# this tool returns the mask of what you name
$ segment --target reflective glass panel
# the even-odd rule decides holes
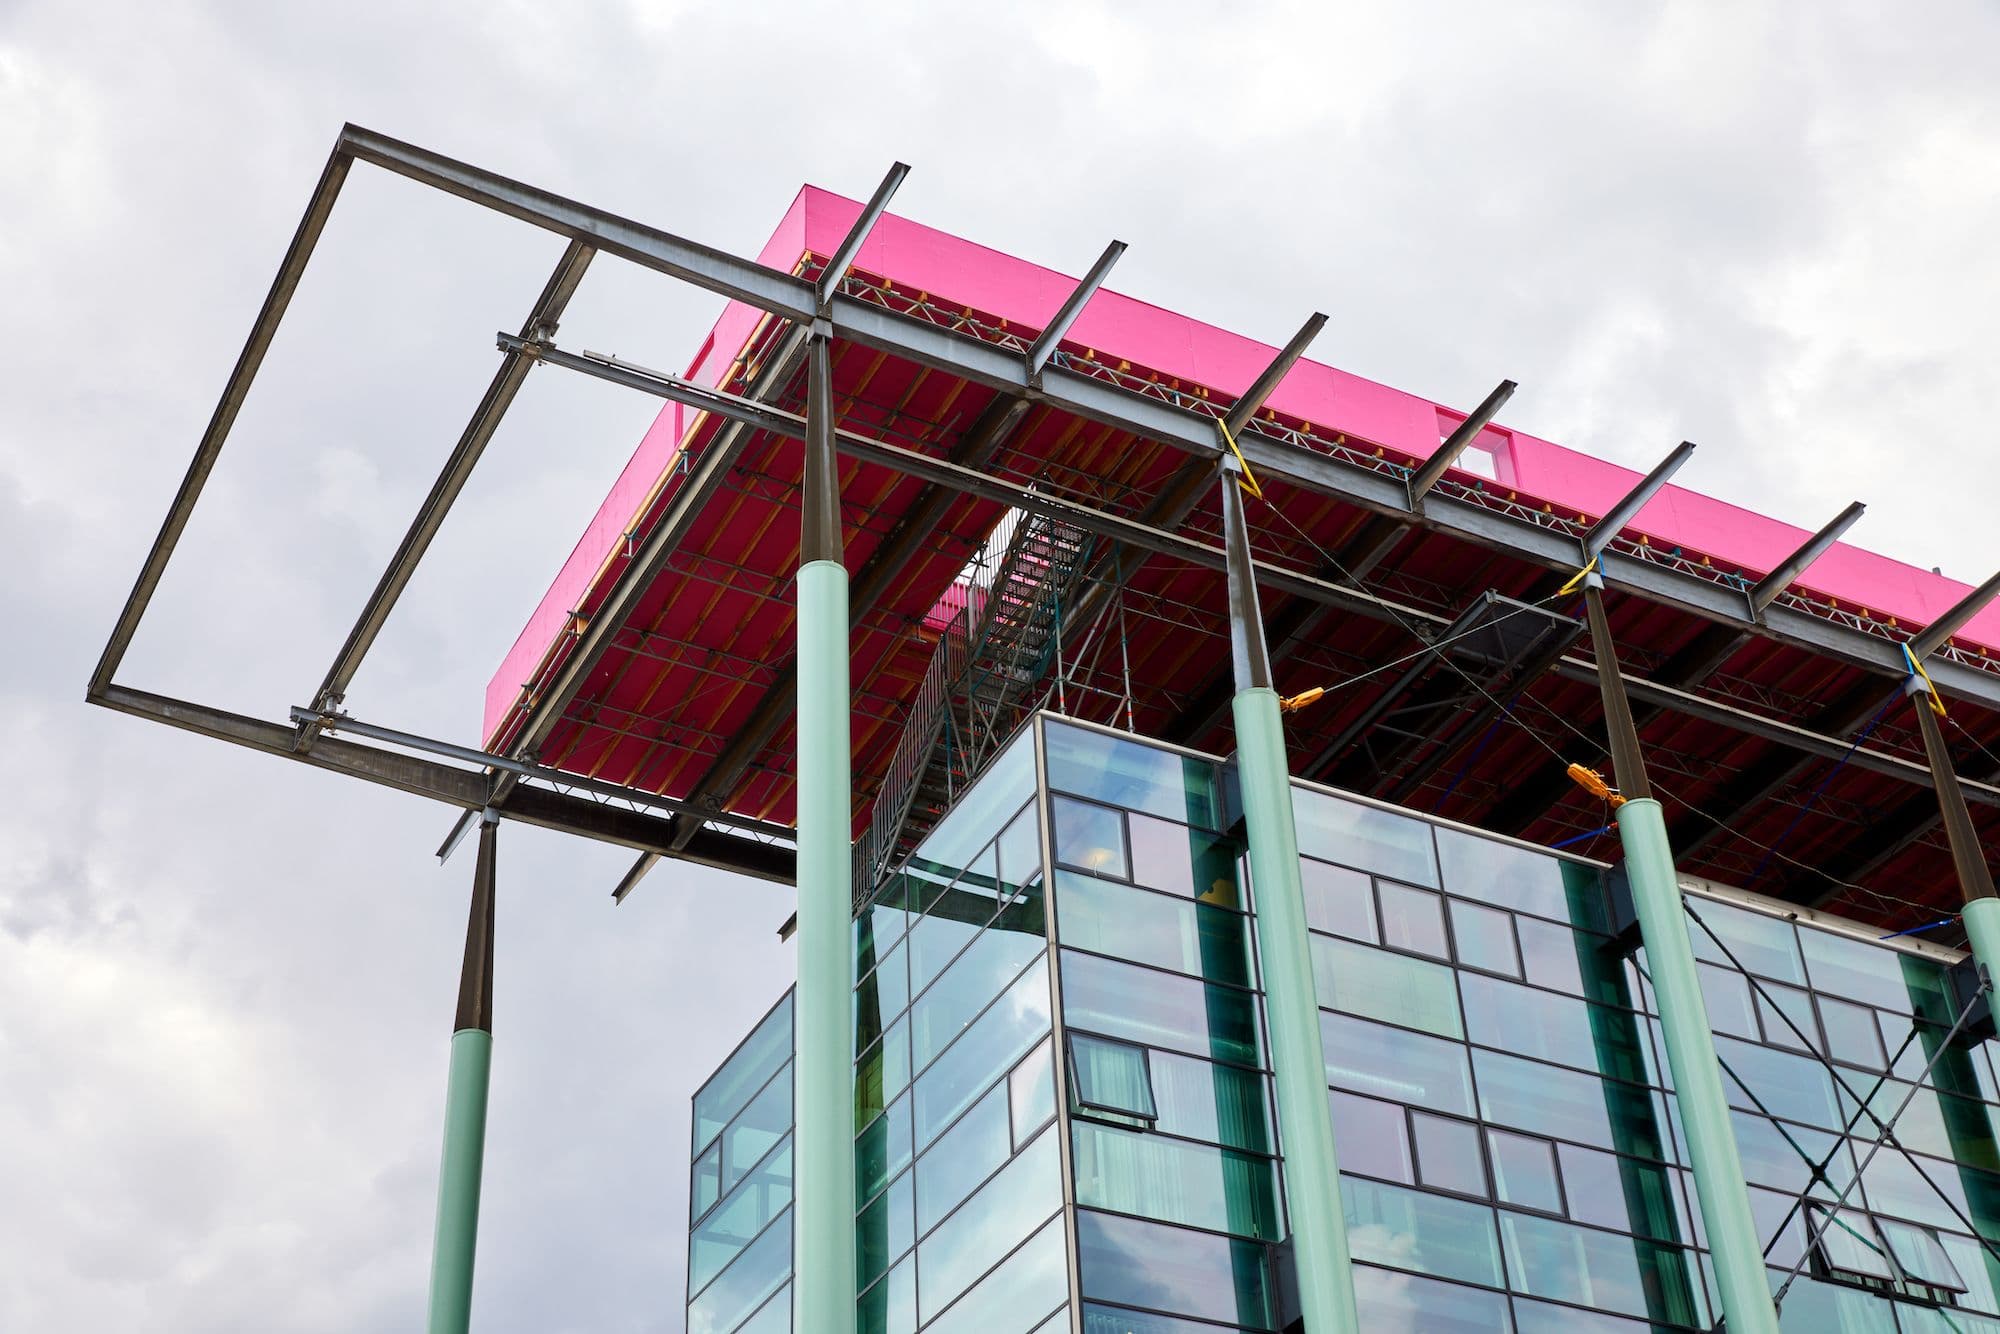
[[[1892,1304],[1868,1292],[1840,1284],[1818,1281],[1801,1274],[1793,1283],[1780,1314],[1780,1328],[1783,1334],[1896,1334],[1897,1325]],[[1773,1286],[1780,1280],[1782,1275],[1772,1274]]]
[[[1635,1014],[1491,978],[1467,975],[1460,979],[1471,1040],[1488,1046],[1634,1082],[1648,1080],[1648,1062]]]
[[[1817,1000],[1826,1035],[1829,1053],[1834,1059],[1879,1071],[1885,1068],[1887,1058],[1873,1010],[1823,995]]]
[[[1149,1054],[1153,1092],[1158,1115],[1155,1127],[1159,1131],[1256,1153],[1271,1153],[1274,1149],[1268,1105],[1266,1076],[1256,1072],[1170,1052],[1154,1051]]]
[[[1043,1226],[1033,1237],[965,1292],[953,1306],[926,1328],[926,1334],[1024,1334],[1041,1329],[1041,1323],[1055,1307],[1065,1304],[1068,1294],[1067,1252],[1062,1218],[1056,1217]]]
[[[1442,898],[1437,893],[1415,889],[1388,881],[1376,881],[1383,944],[1398,949],[1411,951],[1442,959],[1449,957]]]
[[[791,1130],[793,1117],[792,1084],[789,1064],[757,1094],[722,1136],[721,1190],[724,1195]]]
[[[1009,1077],[1010,1114],[1013,1143],[1016,1149],[1024,1145],[1055,1113],[1054,1073],[1049,1046],[1047,1042],[1017,1066]]]
[[[998,1085],[930,1146],[918,1161],[916,1171],[916,1215],[918,1231],[926,1233],[1005,1161],[1012,1153],[1008,1091],[1005,1084]]]
[[[1510,1334],[1513,1329],[1505,1295],[1360,1264],[1353,1271],[1361,1328],[1371,1334]]]
[[[1441,826],[1437,831],[1437,851],[1445,888],[1454,894],[1496,906],[1520,910],[1594,930],[1604,930],[1608,924],[1602,869]]]
[[[1756,1004],[1765,1043],[1798,1051],[1818,1050],[1822,1045],[1809,993],[1800,989],[1767,982],[1757,991]]]
[[[1083,1110],[1105,1111],[1150,1122],[1157,1117],[1148,1060],[1148,1049],[1133,1044],[1092,1037],[1079,1033],[1070,1035],[1069,1046],[1076,1105]]]
[[[1031,804],[1010,823],[998,840],[998,859],[1003,888],[1009,892],[1016,892],[1042,872],[1039,819],[1036,806]]]
[[[1414,1182],[1414,1163],[1409,1137],[1408,1112],[1401,1106],[1332,1089],[1330,1096],[1336,1143],[1343,1170],[1410,1184]]]
[[[855,1123],[865,1125],[909,1085],[910,1071],[908,1017],[895,1022],[876,1045],[863,1055],[857,1065]]]
[[[690,1221],[698,1218],[718,1201],[720,1194],[720,1143],[714,1143],[697,1159],[692,1173],[690,1196]]]
[[[1002,990],[1030,963],[1046,956],[1046,941],[1040,936],[993,929],[984,931],[915,1003],[910,1011],[914,1069],[921,1070],[964,1031]]]
[[[1705,1007],[1713,1032],[1757,1040],[1759,1035],[1756,1010],[1749,981],[1744,974],[1725,966],[1699,963],[1696,970]]]
[[[1754,1093],[1769,1114],[1835,1130],[1842,1124],[1831,1078],[1822,1064],[1810,1057],[1723,1037],[1716,1039],[1717,1055],[1725,1066],[1724,1089],[1731,1106],[1746,1110],[1757,1110],[1744,1088]]]
[[[1707,899],[1691,900],[1691,910],[1699,916],[1701,925],[1691,919],[1689,923],[1690,940],[1695,957],[1726,967],[1735,967],[1728,956],[1732,954],[1741,967],[1764,977],[1802,985],[1806,979],[1794,929],[1788,921],[1744,908]],[[1726,954],[1711,933],[1727,946]]]
[[[789,1283],[775,1294],[748,1320],[737,1328],[734,1334],[789,1334],[792,1328],[791,1289]]]
[[[687,1334],[727,1334],[789,1278],[792,1255],[792,1233],[789,1210],[767,1226],[757,1240],[688,1305]]]
[[[1948,987],[1944,966],[1932,960],[1883,945],[1801,926],[1799,933],[1813,987],[1821,992],[1903,1013],[1921,1016],[1936,1022],[1949,1022],[1955,1012],[1947,1001]]]
[[[1936,1234],[1927,1229],[1889,1219],[1881,1219],[1876,1221],[1879,1232],[1903,1272],[1922,1283],[1944,1290],[1965,1291],[1966,1284],[1944,1250]]]
[[[906,1092],[892,1103],[882,1115],[869,1124],[856,1139],[856,1193],[858,1201],[864,1202],[875,1194],[911,1160],[910,1095]]]
[[[857,1334],[913,1334],[916,1322],[915,1303],[915,1256],[911,1255],[904,1258],[880,1281],[862,1295],[857,1304]]]
[[[1624,1314],[1691,1324],[1699,1319],[1683,1251],[1545,1218],[1502,1212],[1501,1227],[1511,1285],[1525,1293]]]
[[[915,1139],[919,1148],[928,1144],[943,1128],[1050,1030],[1049,991],[1045,962],[1037,961],[916,1081],[914,1088]]]
[[[693,1150],[696,1155],[705,1148],[781,1066],[790,1060],[792,1045],[792,995],[788,992],[721,1068],[693,1095]]]
[[[1346,1209],[1351,1251],[1355,1260],[1414,1270],[1434,1276],[1498,1286],[1502,1283],[1499,1251],[1495,1240],[1493,1210],[1484,1205],[1344,1176],[1341,1183]]]
[[[1487,1130],[1486,1135],[1496,1196],[1503,1202],[1535,1210],[1559,1214],[1564,1212],[1554,1144],[1546,1140],[1497,1130]]]
[[[699,1290],[752,1243],[774,1216],[788,1207],[791,1198],[792,1168],[789,1142],[740,1184],[740,1188],[690,1232],[688,1284],[691,1291]]]
[[[877,1039],[887,1023],[892,1022],[909,1002],[908,963],[905,950],[899,945],[890,952],[877,968],[862,979],[855,992],[855,1052],[863,1051]]]
[[[1450,967],[1315,933],[1309,939],[1318,1001],[1323,1006],[1455,1038],[1464,1036],[1453,974]]]
[[[1665,1166],[1568,1144],[1557,1145],[1568,1215],[1575,1220],[1668,1241],[1681,1240],[1685,1233]]]
[[[1280,1239],[1274,1165],[1271,1159],[1080,1120],[1072,1124],[1075,1184],[1079,1204],[1270,1241]]]
[[[1090,1299],[1211,1320],[1262,1331],[1273,1328],[1276,1307],[1261,1244],[1081,1209],[1077,1214],[1079,1260],[1083,1295]]]
[[[1525,980],[1536,985],[1597,1001],[1630,1007],[1634,1004],[1626,985],[1622,958],[1616,951],[1604,948],[1604,938],[1527,916],[1519,916],[1515,923],[1523,958]]]
[[[1061,960],[1065,1016],[1069,1025],[1140,1043],[1253,1066],[1260,1064],[1253,996],[1249,993],[1118,962],[1064,951]]]
[[[1299,849],[1304,855],[1384,875],[1406,883],[1434,888],[1439,884],[1429,825],[1413,817],[1293,786],[1293,799]]]
[[[1302,857],[1301,862],[1302,887],[1308,923],[1313,929],[1369,943],[1379,943],[1379,934],[1375,917],[1371,879],[1363,873]]]
[[[974,853],[995,836],[1008,816],[1035,795],[1037,786],[1032,728],[1024,728],[965,792],[961,793],[949,811],[913,853],[911,863],[947,869],[946,879],[970,862]]]
[[[1476,1048],[1473,1057],[1482,1115],[1496,1124],[1656,1158],[1662,1157],[1663,1141],[1650,1096],[1645,1089]]]
[[[1205,828],[1218,828],[1214,767],[1210,762],[1183,756],[1133,740],[1050,721],[1045,726],[1049,785],[1054,789],[1091,797],[1108,803]]]
[[[1050,1131],[1040,1137],[985,1184],[918,1246],[919,1319],[927,1320],[940,1311],[1062,1204],[1057,1137]]]
[[[1229,1334],[1226,1330],[1211,1323],[1109,1306],[1101,1303],[1086,1303],[1082,1309],[1083,1334]]]
[[[1466,1049],[1458,1044],[1390,1028],[1346,1016],[1321,1013],[1322,1046],[1330,1084],[1352,1091],[1468,1116],[1473,1114],[1472,1086],[1467,1067]]]
[[[1515,940],[1512,914],[1460,900],[1451,900],[1449,906],[1453,940],[1458,960],[1462,965],[1517,978],[1522,977],[1522,962]]]
[[[912,1213],[912,1174],[905,1173],[871,1203],[862,1209],[856,1219],[856,1280],[859,1285],[870,1283],[893,1261],[905,1253],[915,1241]]]
[[[1220,835],[1135,813],[1128,815],[1127,824],[1131,850],[1133,880],[1140,885],[1224,907],[1242,907],[1236,881],[1236,846]]]
[[[1238,986],[1251,984],[1248,919],[1242,913],[1172,897],[1061,869],[1056,875],[1060,931],[1064,944]]]
[[[1123,814],[1111,808],[1054,795],[1050,800],[1054,840],[1054,855],[1057,863],[1121,879],[1129,879],[1130,865],[1125,843]]]
[[[1419,1183],[1426,1187],[1485,1198],[1488,1193],[1479,1130],[1475,1123],[1420,1112],[1412,1112],[1413,1139]]]

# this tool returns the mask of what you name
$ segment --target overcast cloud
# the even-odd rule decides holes
[[[864,195],[896,157],[914,164],[898,211],[1073,273],[1122,237],[1121,290],[1278,342],[1315,308],[1333,315],[1317,357],[1467,407],[1504,376],[1522,382],[1507,422],[1642,468],[1685,436],[1704,444],[1684,480],[1810,527],[1864,497],[1858,541],[1971,581],[1997,566],[1994,348],[2000,347],[2000,5],[1977,3],[1370,5],[536,4],[307,6],[0,1],[0,577],[0,711],[11,753],[0,773],[0,1330],[408,1331],[422,1319],[449,1027],[470,862],[432,863],[448,810],[82,705],[83,686],[342,121],[352,121],[740,252],[754,253],[802,181]],[[790,978],[782,891],[664,865],[624,907],[609,903],[623,853],[510,825],[502,833],[495,1078],[475,1325],[486,1332],[680,1330],[688,1095]],[[359,167],[121,679],[276,719],[309,695],[493,369],[492,331],[517,327],[561,247],[546,235]],[[482,687],[653,413],[649,401],[548,372],[534,377],[349,698],[359,716],[475,741]],[[564,342],[681,365],[718,303],[600,259],[565,322]]]

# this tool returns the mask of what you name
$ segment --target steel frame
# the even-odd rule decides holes
[[[1172,532],[1195,506],[1226,450],[1216,420],[1224,418],[1253,473],[1412,527],[1429,529],[1560,573],[1575,569],[1579,548],[1597,555],[1608,584],[1709,621],[1901,679],[1904,647],[1879,624],[1719,572],[1621,538],[1607,521],[1589,528],[1444,477],[1413,486],[1411,469],[1258,412],[1266,394],[1324,320],[1315,315],[1249,393],[1227,407],[1058,348],[1047,330],[1036,342],[850,279],[847,266],[905,170],[898,163],[835,260],[809,281],[351,125],[343,127],[166,516],[114,625],[85,692],[89,702],[454,805],[766,878],[790,879],[790,850],[755,838],[769,831],[718,809],[680,810],[671,820],[550,788],[530,759],[652,571],[672,551],[685,524],[661,522],[541,696],[510,754],[497,756],[399,732],[395,743],[480,764],[476,769],[328,735],[353,722],[337,711],[355,674],[535,360],[551,361],[712,411],[743,426],[799,433],[803,420],[757,401],[792,378],[807,332],[855,343],[999,392],[1014,423],[1038,405],[1165,445],[1189,457],[1188,478],[1134,519],[1033,492],[981,470],[842,431],[840,450],[955,490],[1046,512],[1123,544],[1225,570],[1222,548]],[[358,160],[567,238],[569,245],[518,335],[500,337],[505,359],[302,718],[289,727],[119,684],[117,673],[261,365],[352,166]],[[559,352],[549,337],[594,255],[601,251],[763,311],[777,321],[746,398]],[[1992,581],[1914,640],[1940,689],[2000,710],[2000,663],[1954,651],[1948,637],[1994,593]],[[1631,694],[1824,756],[1846,751],[1837,739],[1634,678]],[[1257,577],[1272,588],[1377,617],[1431,625],[1445,618],[1261,561]],[[707,484],[684,485],[674,507],[689,514],[720,478],[735,451],[711,446],[697,465]],[[1113,243],[1057,316],[1074,319],[1124,247]],[[1927,785],[1923,765],[1862,749],[1851,762]],[[1959,779],[1967,800],[2000,805],[2000,786]],[[1554,670],[1595,681],[1595,664],[1564,657]],[[632,789],[631,801],[659,810],[663,799]],[[1640,491],[1685,457],[1681,450]]]

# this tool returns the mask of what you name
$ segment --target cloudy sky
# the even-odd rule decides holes
[[[82,705],[83,686],[341,123],[349,120],[743,253],[753,253],[803,180],[864,196],[896,157],[914,164],[898,211],[1073,273],[1121,237],[1120,289],[1277,342],[1315,308],[1333,315],[1317,357],[1467,407],[1503,376],[1522,382],[1507,423],[1644,468],[1684,436],[1705,445],[1683,480],[1812,528],[1856,497],[1872,504],[1857,541],[1971,581],[1997,566],[1994,348],[2000,347],[2000,6],[1979,2],[1674,5],[864,4],[98,4],[0,0],[0,291],[13,314],[0,363],[0,707],[13,756],[0,777],[0,1330],[403,1331],[423,1308],[448,1033],[470,861],[432,862],[449,811]],[[561,247],[546,235],[358,167],[121,679],[275,719],[305,702],[494,367],[493,330],[517,327]],[[510,825],[503,831],[494,1095],[475,1322],[485,1332],[679,1330],[688,1094],[790,978],[780,890],[666,866],[614,911],[623,853]],[[358,716],[473,741],[483,686],[655,407],[589,380],[541,373],[529,385],[349,698]],[[717,302],[600,259],[565,322],[564,342],[676,366],[716,314]]]

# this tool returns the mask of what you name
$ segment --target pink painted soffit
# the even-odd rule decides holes
[[[854,267],[1029,329],[1040,329],[1072,289],[1077,279],[894,215],[883,216],[860,251]],[[1103,288],[1073,325],[1065,342],[1230,396],[1246,388],[1276,353],[1276,348]],[[484,733],[488,736],[516,699],[658,478],[671,463],[681,432],[681,409],[670,404],[647,434],[486,691]],[[1460,412],[1311,360],[1301,360],[1267,401],[1270,409],[1419,460],[1430,457]],[[1754,576],[1768,571],[1790,554],[1812,531],[1670,484],[1631,523],[1626,532]],[[1644,474],[1517,431],[1493,426],[1480,439],[1505,487],[1566,514],[1601,515],[1640,480]],[[1796,587],[1913,628],[1928,624],[1967,594],[1972,586],[1841,542],[1816,561]],[[787,272],[807,250],[824,256],[838,246],[862,207],[858,202],[806,185],[757,259]],[[716,384],[759,320],[759,312],[731,303],[688,374],[703,384]],[[2000,604],[1981,611],[1956,638],[2000,652]]]

